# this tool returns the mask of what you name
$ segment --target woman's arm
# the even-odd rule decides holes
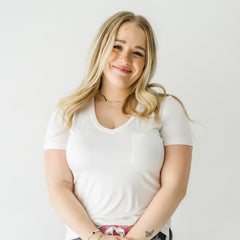
[[[66,157],[66,151],[57,149],[48,149],[44,151],[45,167],[47,184],[49,195],[49,199],[57,213],[58,213],[66,225],[68,225],[82,240],[86,240],[89,235],[97,228],[92,221],[83,206],[76,197],[73,192],[73,176],[71,171],[67,164]],[[97,240],[101,238],[101,240],[129,240],[123,237],[103,234],[102,232],[96,232],[91,238],[91,240]]]
[[[72,173],[68,166],[66,159],[66,151],[57,149],[49,149],[44,151],[45,166],[46,174],[47,185],[49,194],[49,198],[51,203],[56,211],[62,219],[72,230],[78,234],[81,239],[85,240],[96,228],[87,213],[85,209],[79,201],[75,196],[73,192],[73,178]],[[90,240],[97,240],[102,234],[98,231]]]
[[[192,153],[192,146],[186,145],[169,145],[164,147],[165,153],[165,157],[163,166],[161,172],[161,188],[158,192],[154,197],[148,206],[143,214],[127,234],[126,237],[135,240],[147,240],[153,238],[164,226],[167,223],[185,195],[186,195],[188,182],[190,173]]]

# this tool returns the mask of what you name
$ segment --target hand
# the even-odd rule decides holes
[[[131,240],[131,239],[124,237],[122,237],[118,235],[111,235],[105,234],[101,233],[103,234],[97,239],[100,240]]]

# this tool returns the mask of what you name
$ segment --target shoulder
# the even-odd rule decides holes
[[[160,105],[160,118],[167,118],[173,116],[181,115],[185,114],[183,107],[179,101],[172,96],[170,95],[166,97],[165,96]]]
[[[172,96],[166,96],[162,101],[162,103],[160,107],[160,115],[161,131],[160,129],[164,142],[164,146],[169,145],[178,145],[180,144],[193,146],[193,143],[191,127],[190,122],[188,118],[184,109],[185,107],[176,99]]]
[[[169,96],[165,96],[162,101],[161,104],[171,104],[180,103],[171,95],[167,95]]]

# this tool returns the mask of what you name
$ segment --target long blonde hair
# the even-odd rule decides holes
[[[129,21],[133,22],[144,30],[147,42],[147,50],[144,70],[140,78],[129,87],[129,93],[122,106],[122,113],[127,116],[137,116],[141,118],[148,118],[154,111],[154,119],[159,121],[159,113],[162,100],[167,96],[172,96],[181,104],[188,119],[192,121],[189,117],[183,104],[175,95],[167,94],[165,89],[160,83],[150,83],[155,71],[157,58],[156,55],[156,45],[154,33],[150,24],[143,16],[134,14],[134,13],[127,11],[120,11],[115,14],[106,20],[100,28],[90,48],[85,74],[83,80],[80,85],[71,95],[61,98],[56,107],[57,111],[61,114],[62,122],[66,126],[61,133],[71,128],[74,114],[82,109],[86,103],[94,97],[98,92],[101,86],[102,74],[105,62],[112,50],[114,45],[115,37],[120,26],[125,22]],[[134,104],[135,100],[143,104],[145,108],[143,112],[136,111]],[[158,87],[162,89],[162,93],[155,91],[152,87]]]

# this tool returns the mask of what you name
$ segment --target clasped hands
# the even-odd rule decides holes
[[[105,234],[101,232],[96,232],[98,233],[95,233],[93,237],[92,236],[91,240],[132,240],[132,239],[124,237],[123,237],[116,235],[111,235]]]

